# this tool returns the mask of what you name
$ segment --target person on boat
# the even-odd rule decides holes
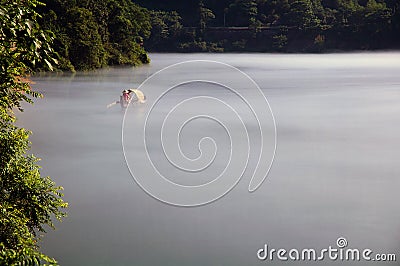
[[[119,101],[116,101],[106,106],[109,108],[119,103],[120,104],[122,108],[127,108],[127,107],[131,102],[133,103],[137,103],[144,104],[146,101],[146,97],[143,92],[138,89],[124,89],[121,94],[120,97]]]
[[[130,98],[130,94],[128,90],[124,90],[122,94],[123,98],[124,101],[129,102]]]

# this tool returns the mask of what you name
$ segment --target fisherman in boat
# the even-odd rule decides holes
[[[124,91],[123,89],[122,95],[120,97],[120,103],[122,108],[126,108],[128,105],[130,101],[130,95],[129,91],[125,89]]]
[[[122,94],[124,101],[125,101],[129,102],[130,98],[130,92],[129,91],[125,89],[122,93]]]
[[[143,93],[143,92],[137,89],[125,89],[122,91],[122,95],[120,95],[120,100],[107,105],[107,108],[109,108],[119,103],[120,103],[121,107],[123,108],[127,108],[130,103],[137,103],[144,104],[146,101],[146,97]]]

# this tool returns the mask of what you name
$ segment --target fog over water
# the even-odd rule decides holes
[[[45,253],[56,258],[63,265],[161,265],[165,266],[190,265],[198,266],[209,265],[304,265],[304,262],[259,261],[256,252],[266,244],[273,249],[335,248],[338,237],[347,238],[349,248],[370,249],[377,253],[395,253],[399,258],[400,236],[400,74],[400,52],[379,53],[316,54],[151,54],[151,65],[136,68],[126,67],[104,69],[86,73],[40,75],[33,77],[34,85],[45,97],[37,100],[34,106],[25,105],[26,112],[19,114],[18,124],[32,130],[32,152],[41,158],[42,174],[51,176],[56,183],[65,188],[65,200],[69,202],[68,217],[56,224],[57,230],[48,232],[41,245]],[[274,162],[266,181],[252,194],[247,190],[256,161],[250,156],[249,167],[236,187],[222,198],[210,204],[192,208],[177,207],[165,204],[146,194],[134,181],[124,159],[121,136],[124,113],[118,105],[106,109],[107,105],[119,99],[122,89],[137,87],[150,75],[171,64],[194,59],[214,60],[230,64],[249,75],[257,83],[268,100],[275,118],[277,133],[277,148]],[[219,145],[229,147],[229,135],[209,120],[183,129],[180,141],[183,150],[191,159],[200,155],[196,146],[200,139],[211,134]],[[215,166],[198,179],[185,179],[186,175],[174,170],[170,172],[174,182],[190,185],[196,185],[211,181],[213,171],[220,172],[229,156],[223,153],[216,158]],[[166,114],[177,101],[196,94],[195,88],[182,86],[168,96],[155,112]],[[154,135],[149,152],[162,169],[168,169],[158,144],[160,136]],[[334,262],[327,258],[311,265],[398,265],[398,262]],[[144,118],[151,96],[147,104],[131,106],[128,117],[131,123]],[[235,95],[225,90],[216,90],[212,86],[204,88],[205,94],[235,102]],[[259,138],[255,121],[248,121],[249,138]],[[133,157],[142,157],[147,155],[133,149]],[[169,76],[171,80],[181,78],[184,73]],[[132,148],[141,141],[132,137]],[[204,106],[193,106],[194,110],[203,110]],[[210,75],[221,76],[210,68]],[[143,91],[150,96],[152,91]],[[230,80],[232,76],[221,77]],[[252,144],[257,148],[257,140]]]

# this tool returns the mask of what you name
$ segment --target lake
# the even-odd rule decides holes
[[[51,176],[56,183],[65,188],[65,200],[69,202],[68,217],[61,223],[56,223],[57,230],[48,232],[40,245],[45,253],[56,258],[61,265],[196,265],[305,265],[303,261],[279,261],[276,256],[273,261],[257,259],[257,252],[266,244],[273,249],[337,248],[337,238],[346,238],[348,248],[371,249],[375,253],[397,254],[400,244],[400,163],[400,52],[376,53],[302,54],[150,54],[152,61],[149,66],[109,68],[86,73],[37,75],[33,77],[34,87],[46,97],[37,100],[34,106],[25,105],[26,112],[18,115],[20,125],[32,130],[32,152],[41,158],[42,174]],[[219,199],[206,204],[215,191],[206,190],[211,195],[187,193],[175,198],[161,186],[155,190],[162,202],[144,191],[133,178],[137,174],[146,182],[156,176],[145,163],[151,157],[154,165],[173,182],[188,187],[211,183],[230,161],[231,154],[237,154],[227,178],[242,178]],[[119,99],[122,90],[139,86],[144,80],[165,67],[188,60],[211,60],[233,65],[231,72],[215,69],[226,65],[195,66],[183,64],[141,88],[148,98],[146,104],[134,104],[124,113],[118,104],[109,108],[105,106]],[[265,96],[273,113],[273,120],[267,104],[258,102],[262,97],[248,78],[240,89],[246,102],[226,87],[213,83],[195,81],[197,76],[208,81],[215,79],[233,83],[244,78],[238,70],[252,78]],[[259,162],[267,171],[274,153],[275,157],[266,180],[251,194],[248,189],[261,147],[267,147],[266,156]],[[181,171],[183,167],[172,167],[162,148],[165,143],[173,151],[168,155],[174,157],[180,151],[187,157],[185,163],[198,163],[199,171]],[[165,129],[169,137],[163,141],[160,135],[164,119],[177,104],[191,97],[197,100],[170,119],[173,126]],[[246,170],[240,176],[246,157],[246,142],[239,140],[232,144],[229,139],[245,137],[236,114],[243,115],[251,149]],[[396,262],[352,262],[334,261],[326,258],[312,265],[396,265]],[[142,124],[153,103],[153,118],[148,119],[148,128],[145,134],[148,154],[144,154]],[[171,84],[186,79],[194,81],[174,88],[157,103],[156,98]],[[261,134],[251,106],[258,112],[261,125],[266,125],[264,146],[260,145]],[[197,112],[201,113],[198,121],[191,121],[176,135],[180,125]],[[195,207],[175,207],[174,202],[193,204],[202,205]],[[206,119],[207,112],[219,114],[219,120]],[[276,152],[272,149],[276,125]],[[212,157],[215,143],[222,146]],[[221,102],[232,102],[219,110]],[[232,131],[228,134],[224,127],[227,123]],[[125,153],[122,144],[122,130]]]

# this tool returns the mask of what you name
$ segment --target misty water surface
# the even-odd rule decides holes
[[[400,245],[399,167],[400,147],[400,53],[357,53],[352,54],[298,55],[238,54],[151,54],[151,65],[135,68],[111,68],[85,73],[34,76],[35,87],[46,96],[33,106],[26,106],[26,112],[19,115],[19,124],[32,130],[32,152],[41,157],[42,173],[50,176],[65,189],[65,199],[69,202],[68,217],[56,225],[57,231],[49,231],[42,243],[43,251],[59,260],[61,265],[256,265],[304,265],[304,262],[271,262],[257,260],[257,250],[267,244],[274,248],[311,248],[320,249],[335,246],[337,237],[345,237],[352,248],[368,248],[380,253],[397,253]],[[118,99],[122,89],[136,87],[154,72],[174,63],[193,59],[208,59],[229,63],[245,72],[258,83],[269,101],[276,120],[278,143],[275,161],[266,182],[254,193],[248,193],[247,188],[251,175],[245,174],[237,186],[223,198],[211,204],[194,208],[175,207],[161,203],[143,192],[130,175],[122,153],[121,132],[123,113],[118,105],[107,110],[106,105]],[[182,141],[189,155],[192,136],[195,140],[201,132],[194,128],[189,130]],[[143,115],[143,106],[137,105],[130,116],[132,120]],[[361,262],[355,264],[346,261],[346,265],[398,265],[394,263]],[[345,265],[326,260],[312,265]],[[222,142],[226,134],[210,125]],[[218,97],[233,97],[218,91]],[[162,156],[155,149],[154,156]]]

